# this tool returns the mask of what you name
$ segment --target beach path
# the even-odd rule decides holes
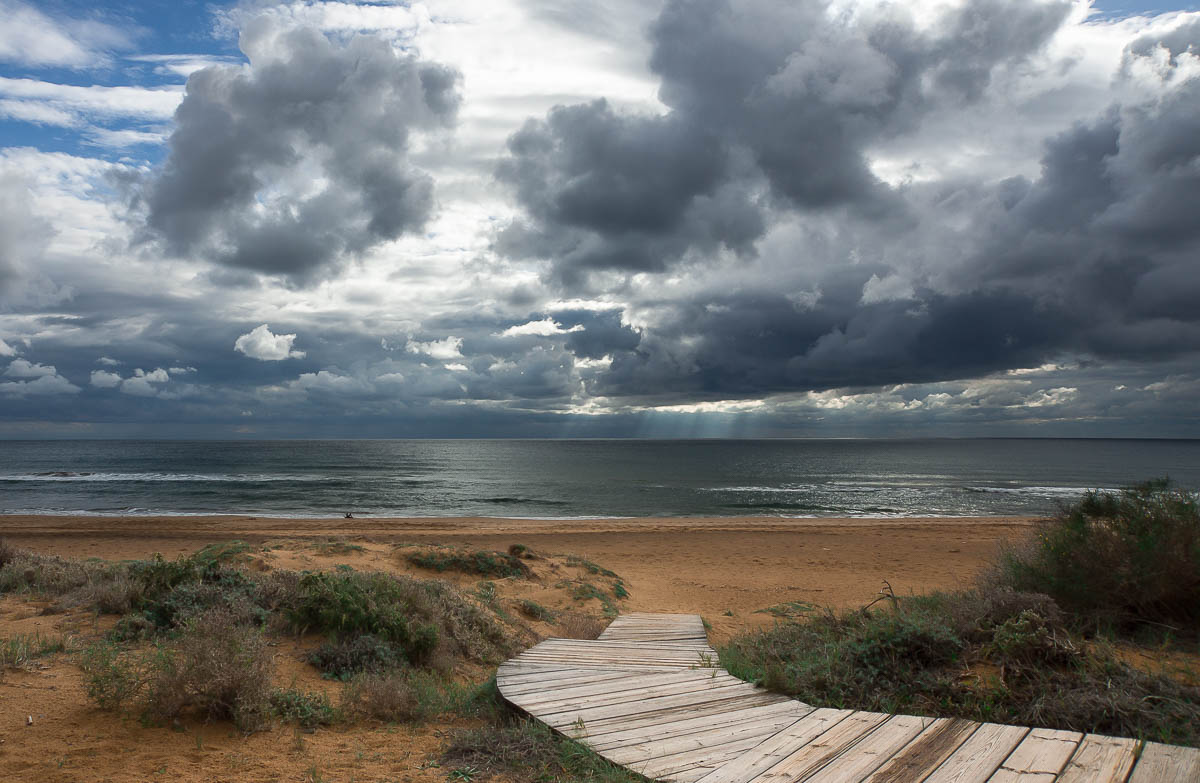
[[[1041,783],[1059,782],[1132,783],[1200,780],[1200,750],[1084,733],[946,719],[814,707],[743,682],[722,670],[699,615],[634,613],[620,616],[595,640],[548,639],[501,665],[496,676],[499,691],[508,702],[615,763],[653,779],[691,783]]]

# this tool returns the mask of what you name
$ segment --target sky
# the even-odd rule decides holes
[[[0,438],[1200,436],[1200,5],[1073,0],[431,0],[421,3],[0,0]]]

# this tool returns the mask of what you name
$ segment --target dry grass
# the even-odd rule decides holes
[[[609,624],[608,620],[592,615],[581,612],[572,611],[570,612],[562,612],[558,617],[556,628],[556,635],[565,638],[587,640],[597,639]]]

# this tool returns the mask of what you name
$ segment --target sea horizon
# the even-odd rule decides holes
[[[1168,477],[1184,488],[1200,487],[1200,440],[1157,438],[988,438],[516,439],[512,438],[191,440],[101,439],[7,441],[0,455],[0,514],[113,515],[245,515],[271,517],[331,518],[350,513],[362,518],[461,517],[555,519],[770,516],[784,518],[863,517],[872,518],[1042,516],[1092,490],[1114,490],[1153,478]]]

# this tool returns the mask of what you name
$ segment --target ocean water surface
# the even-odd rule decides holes
[[[573,518],[612,516],[949,516],[1046,514],[1088,489],[1117,487],[1163,475],[1188,488],[1200,488],[1200,440],[984,439],[929,439],[917,440],[581,440],[0,441],[0,513],[97,514],[245,514],[291,516],[463,516]]]

